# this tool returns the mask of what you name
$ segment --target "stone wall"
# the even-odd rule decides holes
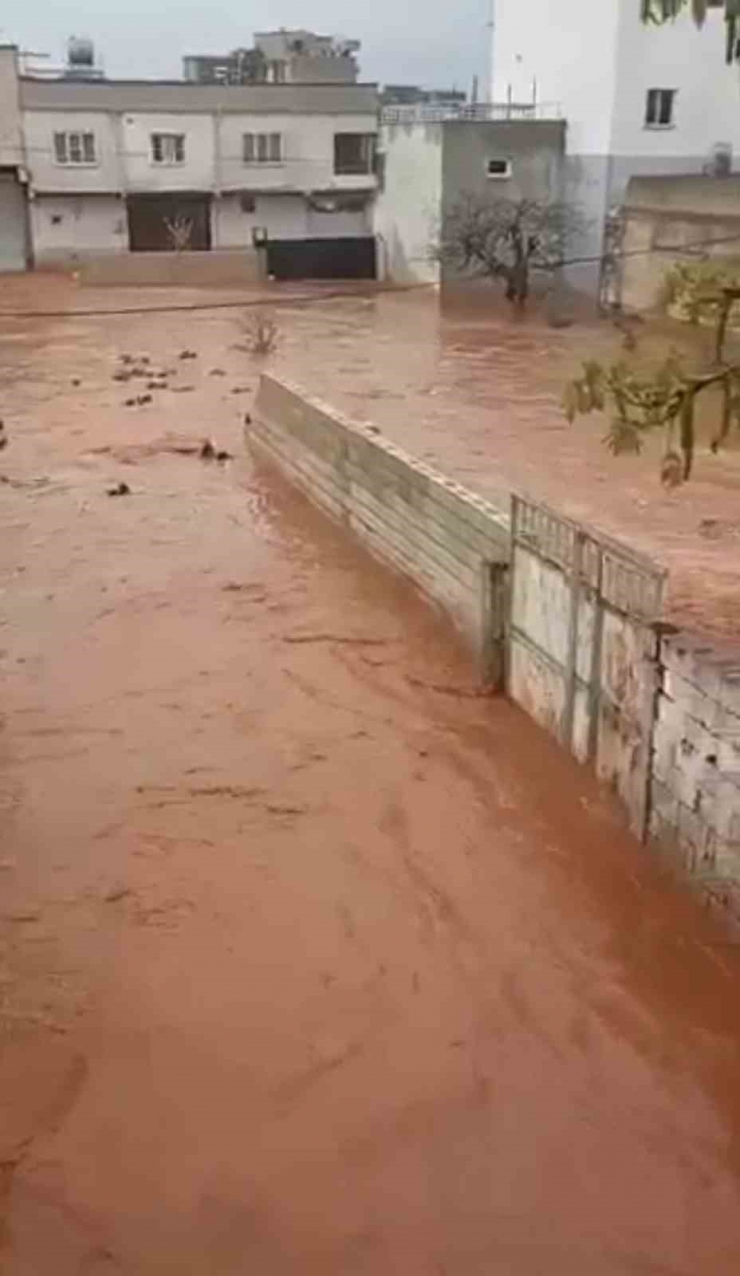
[[[509,557],[508,521],[482,498],[472,494],[383,439],[375,427],[355,423],[286,382],[262,376],[248,441],[271,459],[309,498],[351,529],[377,557],[404,573],[429,597],[445,609],[478,655],[492,681],[501,681],[501,647],[504,613],[502,574]]]
[[[685,865],[692,874],[740,882],[740,652],[722,652],[680,631],[662,639],[659,656],[660,684],[655,716],[650,836],[674,848],[677,844]]]

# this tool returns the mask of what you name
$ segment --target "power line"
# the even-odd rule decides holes
[[[211,302],[200,302],[141,307],[71,309],[42,311],[0,311],[0,319],[42,319],[139,315],[167,313],[187,313],[265,307],[285,307],[352,298],[371,299],[376,295],[399,294],[427,289],[436,285],[422,282],[404,285],[379,285],[361,290],[337,289],[319,293],[294,294],[283,297],[243,298],[239,300]],[[740,242],[740,234],[687,244],[679,244],[624,251],[615,256],[616,262],[631,258],[661,254],[677,254],[688,257],[698,250]],[[594,256],[574,257],[554,262],[552,266],[538,269],[560,269],[576,265],[601,264],[605,258],[604,253]]]
[[[665,254],[676,254],[686,257],[691,256],[698,250],[740,242],[740,233],[733,235],[710,240],[698,241],[691,244],[680,244],[655,246],[644,249],[634,249],[620,252],[614,255],[617,262],[624,259],[645,256]],[[603,253],[595,256],[565,259],[554,264],[559,267],[583,264],[592,264],[601,263],[605,257]]]
[[[376,286],[371,289],[360,290],[338,289],[320,293],[293,294],[285,297],[274,297],[244,298],[240,300],[175,304],[157,306],[102,309],[97,308],[38,311],[0,311],[0,319],[36,319],[119,316],[167,313],[214,311],[263,307],[285,307],[348,298],[359,298],[370,299],[378,294],[391,293],[404,293],[436,286],[427,282],[407,285]]]

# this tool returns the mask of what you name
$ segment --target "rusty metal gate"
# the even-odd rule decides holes
[[[512,571],[508,658],[508,687],[511,697],[583,762],[592,765],[600,778],[610,783],[627,807],[633,832],[644,838],[648,813],[651,751],[657,675],[657,638],[655,626],[661,614],[666,573],[659,566],[624,546],[555,514],[546,507],[516,496],[512,500]]]

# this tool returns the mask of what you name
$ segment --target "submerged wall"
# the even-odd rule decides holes
[[[247,284],[257,282],[264,277],[260,254],[255,250],[237,251],[193,251],[180,254],[167,252],[127,252],[116,255],[96,257],[75,263],[84,284],[108,286],[222,286]]]
[[[286,382],[262,376],[248,440],[269,457],[308,497],[350,528],[376,556],[407,575],[423,592],[446,610],[486,666],[486,676],[500,681],[501,665],[495,650],[504,608],[495,595],[501,583],[495,569],[508,563],[508,522],[489,503],[442,476],[382,438],[375,427],[354,423]]]
[[[662,568],[625,547],[516,496],[511,517],[386,441],[372,425],[355,423],[286,382],[262,376],[248,439],[312,500],[350,530],[379,558],[407,576],[451,617],[479,659],[487,681],[505,688],[519,705],[620,796],[636,836],[664,844],[689,872],[705,879],[740,883],[740,652],[720,652],[658,621],[665,577]]]

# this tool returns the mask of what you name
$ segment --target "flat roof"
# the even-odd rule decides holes
[[[171,113],[221,110],[227,113],[367,114],[377,112],[379,103],[377,85],[373,83],[322,82],[277,84],[259,83],[244,85],[203,84],[179,80],[108,80],[50,79],[22,76],[19,80],[21,107],[26,110],[76,110],[129,112],[134,113],[142,111]]]

